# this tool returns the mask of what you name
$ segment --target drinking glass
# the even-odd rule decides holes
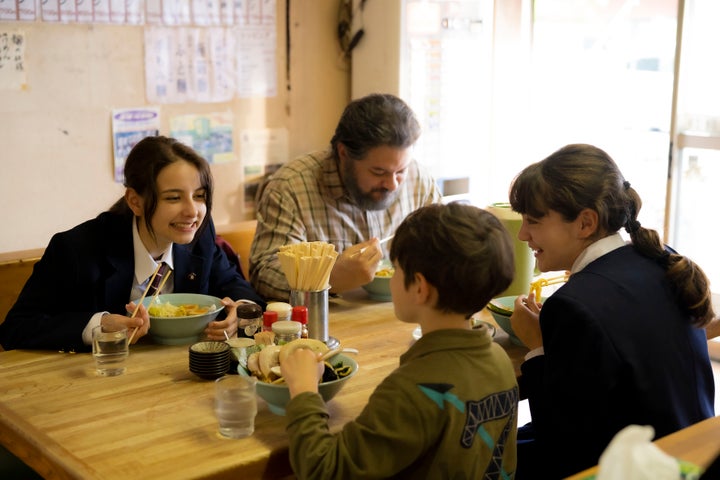
[[[92,352],[96,367],[97,373],[102,376],[115,376],[123,374],[126,370],[126,360],[129,353],[127,328],[123,327],[112,331],[105,331],[102,326],[93,327],[92,334]]]
[[[242,438],[252,435],[254,431],[254,423],[257,412],[256,383],[257,379],[253,377],[247,377],[240,375],[226,375],[215,380],[215,412],[218,419],[220,435],[230,438]]]

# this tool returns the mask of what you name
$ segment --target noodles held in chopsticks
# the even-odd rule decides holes
[[[565,275],[547,278],[539,278],[531,282],[530,285],[529,293],[535,295],[535,301],[539,301],[542,297],[542,291],[543,287],[550,285],[567,282],[569,275],[568,273],[563,274]]]

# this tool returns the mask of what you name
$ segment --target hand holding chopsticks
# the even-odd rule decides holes
[[[141,297],[138,301],[132,313],[130,318],[134,318],[137,313],[142,302],[146,296],[150,289],[160,269],[162,264],[158,264],[158,265],[150,278],[144,291]]]
[[[137,302],[136,306],[131,316],[131,319],[135,317],[143,301],[151,288],[156,277],[163,265],[159,264],[150,279],[141,297]],[[162,279],[160,284],[157,288],[150,302],[147,307],[148,310],[153,305],[166,282],[171,275],[172,271],[168,269]],[[128,339],[128,344],[131,344],[138,329],[136,326]]]
[[[394,235],[390,235],[390,236],[384,238],[378,241],[378,245],[380,245],[380,246],[389,241],[394,237]],[[352,257],[355,257],[361,254],[365,251],[367,247],[363,247],[352,255]]]

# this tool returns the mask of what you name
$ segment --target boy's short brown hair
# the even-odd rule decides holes
[[[411,284],[416,273],[420,273],[438,290],[438,301],[436,307],[441,311],[463,313],[468,317],[484,308],[491,299],[509,286],[514,276],[514,254],[512,241],[508,232],[499,220],[489,212],[471,205],[454,202],[446,205],[436,204],[423,207],[410,214],[398,228],[391,245],[390,259],[404,271],[406,288]]]

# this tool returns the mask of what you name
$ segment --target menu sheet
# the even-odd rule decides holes
[[[20,89],[25,88],[26,84],[25,55],[25,48],[26,40],[24,32],[20,30],[12,30],[10,31],[0,31],[0,89]]]

